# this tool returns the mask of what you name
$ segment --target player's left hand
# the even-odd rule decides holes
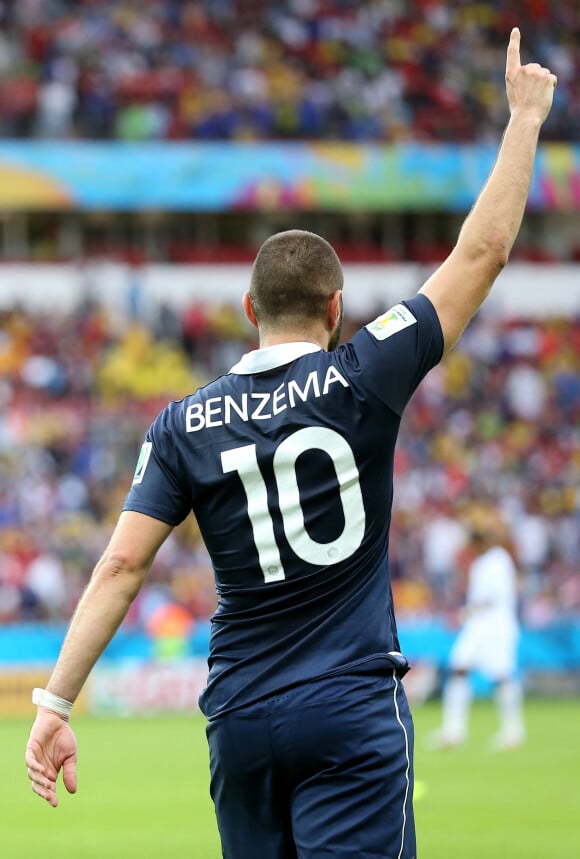
[[[552,106],[554,91],[557,84],[557,77],[546,68],[537,63],[530,63],[522,66],[520,58],[520,44],[521,38],[519,29],[515,26],[512,30],[507,52],[505,80],[509,105],[512,116],[517,110],[537,117],[540,122],[544,122]]]
[[[33,725],[26,749],[25,761],[28,776],[32,783],[32,788],[35,793],[49,802],[55,808],[58,804],[56,792],[56,781],[61,768],[63,772],[63,783],[69,793],[75,793],[77,786],[76,770],[77,756],[77,745],[76,738],[68,722],[56,714],[48,710],[39,708],[37,717]]]

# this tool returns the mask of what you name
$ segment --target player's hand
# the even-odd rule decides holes
[[[47,710],[39,708],[37,717],[33,725],[26,749],[25,761],[28,776],[32,783],[32,788],[35,793],[55,807],[59,804],[56,793],[56,781],[61,768],[63,773],[63,783],[69,793],[75,793],[77,786],[76,772],[77,752],[76,738],[69,724],[58,715]]]
[[[543,123],[552,107],[553,95],[557,82],[557,77],[548,70],[537,63],[532,63],[522,66],[520,59],[520,32],[518,28],[514,28],[511,33],[507,54],[505,79],[507,95],[511,114],[522,112],[533,116]]]

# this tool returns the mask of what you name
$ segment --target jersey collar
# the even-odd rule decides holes
[[[241,360],[231,368],[230,373],[243,374],[249,374],[267,371],[290,363],[298,358],[310,353],[321,351],[321,346],[317,344],[308,342],[288,342],[254,350],[242,356]]]

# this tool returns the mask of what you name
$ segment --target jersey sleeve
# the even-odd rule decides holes
[[[165,409],[156,419],[147,432],[138,460],[131,488],[127,495],[122,510],[143,513],[172,525],[178,525],[183,521],[191,510],[191,494],[186,491],[179,478],[179,474],[184,471],[180,469],[177,453],[172,439],[170,410]]]
[[[394,412],[400,416],[419,383],[432,368],[440,361],[443,354],[443,333],[435,309],[429,299],[423,294],[418,295],[395,306],[356,333],[351,341],[358,363],[361,378],[369,389]]]

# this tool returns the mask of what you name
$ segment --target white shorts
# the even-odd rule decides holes
[[[513,676],[517,668],[517,651],[519,631],[516,619],[510,615],[485,613],[469,619],[459,633],[450,653],[449,666],[452,670],[479,671],[491,680],[500,680]]]

